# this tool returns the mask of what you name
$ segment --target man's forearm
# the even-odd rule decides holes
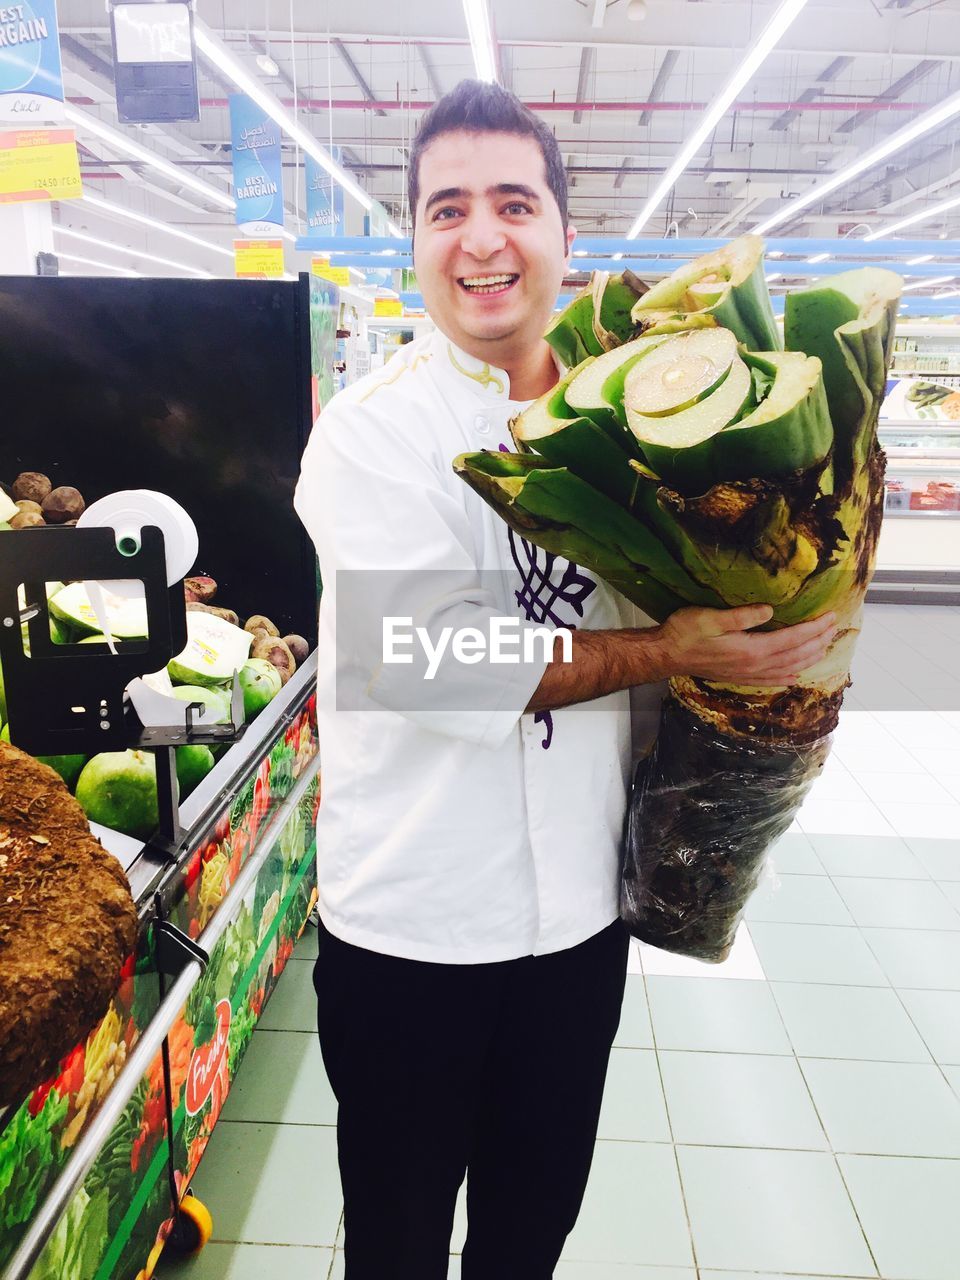
[[[672,674],[659,638],[659,628],[632,628],[612,630],[575,630],[572,634],[572,662],[560,660],[560,640],[555,640],[554,655],[526,708],[526,712],[553,710],[572,704],[591,700],[637,685],[656,682]]]

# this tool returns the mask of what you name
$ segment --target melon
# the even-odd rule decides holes
[[[174,684],[209,687],[231,680],[235,671],[239,671],[246,663],[254,637],[249,633],[214,614],[203,612],[187,612],[188,642],[184,650],[168,663],[168,671]]]

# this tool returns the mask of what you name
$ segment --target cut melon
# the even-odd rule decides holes
[[[205,686],[216,685],[228,680],[246,664],[254,636],[214,614],[192,611],[186,614],[188,642],[184,650],[169,662],[167,669],[174,683]]]
[[[102,628],[91,603],[84,582],[74,582],[60,589],[49,601],[49,611],[52,616],[86,634],[102,634]],[[146,601],[144,596],[130,598],[117,596],[104,589],[103,595],[106,608],[106,619],[114,638],[121,639],[145,638],[148,634]]]

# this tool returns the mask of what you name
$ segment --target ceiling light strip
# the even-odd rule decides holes
[[[955,279],[955,275],[943,275],[945,276],[934,277],[918,280],[913,283],[904,285],[902,290],[905,291],[921,288],[925,288],[940,284],[948,283]]]
[[[484,82],[495,83],[499,81],[495,43],[493,37],[487,0],[463,0],[463,7],[468,30],[477,78]]]
[[[628,239],[636,238],[652,215],[666,197],[680,176],[745,86],[804,7],[807,0],[784,0],[719,95],[709,106],[689,138],[670,165],[645,203],[641,212],[627,234]]]
[[[55,224],[52,230],[62,236],[74,239],[106,249],[125,253],[185,272],[194,276],[210,279],[214,278],[211,272],[127,246],[114,244],[62,224]]]
[[[85,191],[82,198],[83,202],[111,216],[129,220],[154,230],[168,234],[199,247],[227,257],[233,261],[234,255],[232,249],[207,241],[181,229]]]
[[[208,201],[230,211],[236,207],[233,196],[196,177],[185,168],[179,166],[155,152],[148,149],[126,134],[112,127],[97,117],[79,110],[69,103],[64,106],[65,115],[81,132],[86,131],[95,135],[119,152],[126,154],[160,172],[179,185],[195,192]]]
[[[128,277],[140,277],[141,273],[112,264],[69,253],[57,253],[58,259],[95,267],[109,272],[113,272]]]
[[[804,195],[786,203],[774,214],[755,225],[752,230],[756,234],[765,235],[772,229],[793,218],[803,210],[822,201],[824,197],[911,143],[924,134],[941,126],[960,112],[960,93],[956,93],[862,154],[859,158],[836,172],[829,178],[813,187]],[[891,234],[891,224],[864,237],[864,240],[884,239]],[[893,228],[918,219],[912,218],[892,224]]]
[[[913,214],[886,225],[880,231],[871,233],[863,238],[868,241],[894,235],[903,228],[930,220],[947,211],[960,207],[960,196],[956,196],[933,205]]]
[[[375,202],[294,117],[273,94],[258,82],[201,19],[194,18],[195,43],[199,51],[233,81],[236,86],[263,109],[280,127],[285,133],[324,168],[344,190],[368,212],[374,208]],[[402,236],[399,229],[392,221],[388,223],[391,236]],[[283,235],[289,239],[297,239],[293,236]]]

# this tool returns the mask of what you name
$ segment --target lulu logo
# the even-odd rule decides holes
[[[210,1040],[193,1053],[188,1069],[185,1092],[185,1106],[188,1114],[194,1115],[200,1111],[209,1097],[226,1060],[228,1048],[228,1037],[231,1019],[231,1006],[229,1000],[225,999],[218,1002],[215,1010],[216,1028]]]

